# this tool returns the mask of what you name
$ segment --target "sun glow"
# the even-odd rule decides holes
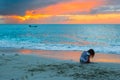
[[[63,2],[65,3],[61,2],[56,4],[52,4],[48,6],[38,8],[34,9],[26,10],[24,15],[20,16],[22,15],[12,15],[2,16],[6,18],[4,18],[5,23],[29,23],[27,24],[32,23],[32,24],[37,23],[48,24],[48,23],[52,24],[56,23],[61,24],[107,24],[105,23],[110,24],[119,24],[120,19],[119,16],[120,18],[120,13],[109,13],[111,12],[103,13],[91,13],[93,9],[98,8],[98,7],[106,4],[106,3],[100,0],[95,0],[97,1],[91,0],[83,0],[85,1],[73,0],[75,1],[71,0],[73,1]],[[0,18],[2,17],[1,15]]]
[[[95,14],[91,15],[57,15],[54,17],[67,17],[67,21],[63,21],[62,23],[67,23],[72,24],[76,23],[74,24],[85,23],[89,23],[87,24],[94,23],[117,23],[115,24],[119,23],[120,19],[119,16],[120,18],[120,14]],[[27,15],[27,14],[24,16],[13,16],[11,17],[17,20],[21,23],[23,23],[27,21],[28,20],[33,20],[33,24],[36,20],[42,20],[48,18],[50,18],[54,15],[48,15],[34,14],[36,15],[33,14],[29,15],[31,14]]]

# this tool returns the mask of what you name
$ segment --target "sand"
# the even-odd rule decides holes
[[[77,55],[78,51],[52,51],[34,50],[4,50],[0,52],[0,80],[119,80],[120,78],[120,66],[119,57],[120,55],[116,55],[110,54],[112,55],[104,54],[97,54],[95,59],[96,61],[89,64],[80,64],[79,62],[79,58],[80,54],[78,54]],[[115,58],[114,61],[111,61],[107,62],[108,60],[107,59],[111,58]],[[106,60],[104,61],[103,59],[103,63],[100,59],[103,55]],[[72,52],[76,53],[76,54],[68,56],[68,52],[70,54],[74,53]],[[66,53],[63,55],[64,54],[56,54],[60,52],[61,53]],[[63,56],[67,58],[60,58],[61,56],[63,57]],[[73,56],[77,56],[78,57],[77,59]],[[105,57],[105,55],[108,55],[109,57]],[[115,60],[119,62],[116,62],[115,64]],[[51,55],[49,54],[50,52],[51,54]],[[57,55],[52,55],[55,54]],[[38,54],[39,52],[39,56]],[[59,57],[57,56],[59,55]],[[97,59],[98,57],[98,61]]]

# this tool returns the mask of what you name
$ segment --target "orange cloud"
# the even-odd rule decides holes
[[[119,24],[120,22],[119,23],[120,19],[119,16],[120,18],[120,14],[116,14],[112,13],[114,14],[101,14],[87,15],[78,15],[70,16],[72,15],[68,16],[69,18],[69,20],[63,23],[79,24],[80,23],[85,24],[83,23],[87,24],[85,23],[90,24],[92,24],[90,23],[95,24],[102,24],[100,23],[104,24],[108,23],[113,24]]]
[[[80,13],[78,12],[87,12],[88,13],[89,12],[94,8],[101,5],[103,3],[99,0],[95,0],[97,1],[92,0],[86,1],[77,1],[75,0],[75,1],[63,3],[61,3],[53,5],[47,7],[34,10],[31,10],[31,13],[34,14],[42,14],[57,15],[68,14],[76,12]]]
[[[15,15],[9,16],[4,16],[6,24],[7,23],[30,23],[32,22],[27,22],[32,20],[33,22],[31,23],[33,23],[37,21],[35,20],[39,20],[47,18],[53,15],[45,15],[37,14],[39,15],[28,14],[28,13],[24,16]]]

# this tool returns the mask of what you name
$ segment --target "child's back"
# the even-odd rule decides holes
[[[86,51],[85,51],[81,54],[80,61],[82,63],[87,63],[89,59],[89,55],[91,55]]]

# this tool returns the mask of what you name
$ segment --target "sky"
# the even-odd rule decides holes
[[[119,24],[120,22],[120,0],[0,0],[0,24]]]

